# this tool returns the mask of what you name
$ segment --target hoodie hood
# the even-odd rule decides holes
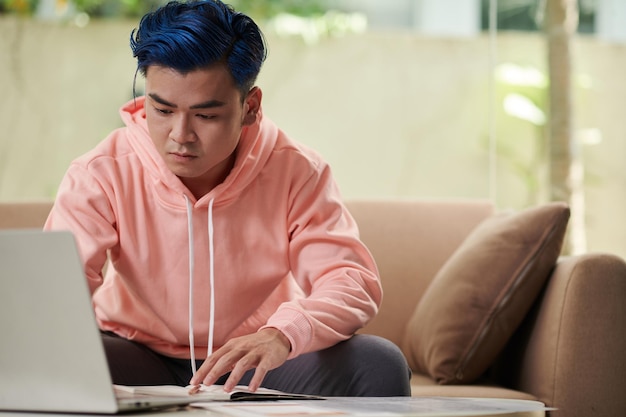
[[[255,178],[265,165],[276,143],[279,129],[268,119],[264,118],[262,110],[258,112],[256,121],[251,125],[243,127],[239,143],[235,151],[237,155],[235,163],[226,180],[196,202],[201,206],[206,206],[212,198],[216,206],[226,204],[236,198]],[[141,162],[153,179],[158,196],[164,204],[184,208],[186,204],[185,196],[195,203],[196,199],[177,176],[171,172],[157,151],[149,134],[144,106],[146,98],[142,96],[128,102],[120,110],[121,117],[128,129],[128,137],[130,146],[134,149]]]

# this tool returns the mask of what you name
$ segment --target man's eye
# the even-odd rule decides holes
[[[217,118],[217,116],[216,115],[198,114],[197,113],[197,117],[198,117],[204,120],[211,120]]]
[[[172,112],[171,110],[163,109],[155,107],[155,109],[158,113],[163,114],[171,114]]]

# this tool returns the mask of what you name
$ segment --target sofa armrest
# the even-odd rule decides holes
[[[508,369],[505,383],[513,388],[533,394],[546,404],[560,409],[558,415],[571,417],[608,416],[626,415],[626,396],[623,391],[626,378],[626,263],[619,257],[606,254],[587,254],[560,259],[533,310],[509,344],[500,364],[503,369]]]
[[[0,229],[15,228],[42,228],[53,205],[53,201],[32,201],[28,202],[0,202]]]

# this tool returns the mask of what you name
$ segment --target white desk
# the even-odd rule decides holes
[[[330,417],[348,417],[352,416],[383,417],[437,416],[441,417],[472,416],[545,417],[547,408],[543,404],[533,401],[443,397],[420,397],[372,398],[342,398],[336,397],[318,401],[312,400],[257,402],[220,402],[206,403],[206,408],[189,407],[184,409],[143,412],[136,414],[125,414],[143,417],[206,417],[210,416],[271,417],[309,416]],[[58,414],[11,412],[0,412],[0,417],[40,417],[44,416],[61,417],[75,417],[88,416],[81,414]]]

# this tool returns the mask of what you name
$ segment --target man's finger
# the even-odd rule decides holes
[[[249,389],[251,392],[255,392],[260,386],[267,373],[267,371],[261,368],[257,368],[254,373],[253,377],[250,382],[249,385]]]
[[[258,358],[251,358],[249,354],[239,359],[234,366],[228,379],[225,384],[225,391],[232,391],[247,371],[254,368],[258,362]]]

